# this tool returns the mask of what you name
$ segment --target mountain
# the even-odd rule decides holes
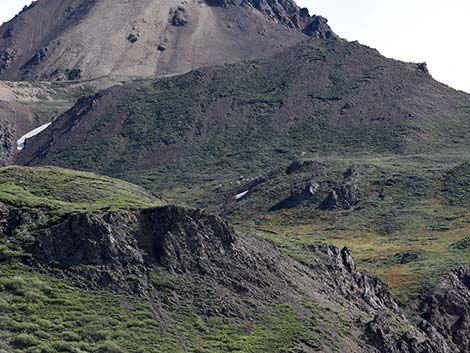
[[[50,164],[96,171],[110,175],[143,180],[156,173],[166,173],[181,177],[188,173],[196,182],[206,170],[209,175],[256,175],[305,154],[329,155],[394,154],[415,154],[468,148],[468,134],[470,95],[456,91],[434,80],[421,65],[403,63],[385,58],[376,51],[359,44],[333,38],[328,40],[309,39],[270,58],[235,64],[229,64],[196,70],[182,76],[136,82],[114,87],[82,100],[73,108],[55,121],[51,128],[30,142],[24,153],[18,156],[18,162],[29,165]]]
[[[0,98],[0,165],[21,164],[0,169],[0,352],[76,352],[311,353],[315,352],[400,353],[467,353],[469,348],[470,185],[469,134],[470,96],[435,81],[424,63],[407,63],[385,58],[375,50],[337,37],[321,16],[313,16],[289,0],[120,1],[102,0],[38,0],[0,28],[0,80]]]
[[[106,0],[38,0],[0,28],[0,80],[83,80],[104,79],[114,81],[127,80],[138,77],[150,77],[182,73],[201,66],[231,62],[271,55],[310,36],[323,37],[334,37],[324,18],[309,15],[308,10],[299,8],[292,0],[229,0],[187,1],[167,0],[163,1],[145,0],[137,2]]]
[[[200,211],[169,206],[158,206],[152,197],[135,186],[95,175],[54,168],[14,168],[0,169],[0,235],[0,312],[3,346],[6,351],[65,351],[130,352],[146,350],[154,352],[225,352],[232,349],[242,352],[290,351],[315,352],[391,352],[430,353],[465,352],[466,342],[446,339],[455,330],[442,325],[437,328],[417,315],[415,325],[405,318],[383,282],[358,271],[348,251],[320,244],[305,248],[302,260],[296,260],[283,253],[272,243],[254,236],[237,234],[223,219]],[[437,286],[433,299],[440,293],[452,297],[463,284],[458,280]],[[447,316],[432,311],[433,322],[445,322]],[[133,210],[123,201],[133,193]],[[79,204],[92,206],[81,211]],[[100,190],[99,194],[90,193],[91,188]],[[10,190],[22,189],[21,194]],[[69,205],[58,209],[59,204]]]
[[[17,155],[17,163],[28,165],[51,165],[93,171],[132,181],[160,194],[169,200],[218,212],[245,227],[257,223],[260,235],[282,243],[292,240],[282,235],[287,233],[302,243],[313,243],[319,239],[341,246],[346,245],[358,256],[360,266],[372,270],[393,285],[394,292],[406,301],[424,295],[427,288],[457,263],[470,263],[467,253],[453,248],[452,244],[465,238],[468,218],[461,210],[467,205],[468,143],[470,96],[435,81],[422,64],[404,63],[384,58],[375,50],[336,38],[324,39],[310,38],[270,58],[198,69],[182,76],[139,81],[111,88],[79,101],[76,106],[56,120],[48,130],[28,141],[26,149]]]

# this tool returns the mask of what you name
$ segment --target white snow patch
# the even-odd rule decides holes
[[[234,198],[237,200],[239,200],[246,196],[249,192],[249,190],[243,192],[239,194],[237,194]]]
[[[17,150],[20,151],[24,149],[26,145],[26,140],[32,137],[37,135],[49,127],[52,123],[47,123],[31,131],[24,135],[18,140],[17,141]]]

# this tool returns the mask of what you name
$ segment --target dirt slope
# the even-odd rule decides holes
[[[39,0],[11,21],[0,28],[0,79],[17,80],[86,80],[106,77],[114,81],[124,79],[181,73],[202,66],[243,60],[272,54],[309,36],[334,36],[323,18],[309,15],[307,9],[301,9],[291,1],[231,2],[216,1],[144,0],[139,1],[91,0]]]

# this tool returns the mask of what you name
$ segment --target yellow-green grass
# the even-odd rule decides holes
[[[0,202],[23,209],[36,210],[44,210],[60,214],[75,212],[123,209],[139,209],[157,206],[163,203],[160,199],[138,186],[119,180],[97,175],[92,173],[82,172],[53,167],[38,167],[34,168],[13,166],[0,169]]]

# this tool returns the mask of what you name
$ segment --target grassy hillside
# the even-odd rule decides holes
[[[329,329],[315,319],[300,319],[290,306],[273,306],[269,312],[254,314],[251,329],[234,319],[210,318],[198,314],[193,307],[173,307],[166,318],[156,317],[150,301],[138,297],[106,291],[81,290],[53,277],[32,272],[30,268],[10,260],[10,262],[0,262],[0,343],[0,348],[8,351],[33,353],[40,352],[84,352],[117,353],[124,352],[181,353],[185,352],[224,353],[228,351],[258,353],[282,352],[290,348],[295,342],[303,341],[313,345],[324,339],[321,331]],[[344,322],[331,323],[346,332],[348,326]],[[169,283],[168,290],[173,290]]]
[[[220,211],[243,227],[256,227],[268,230],[267,237],[299,246],[322,240],[350,247],[362,266],[390,282],[396,292],[407,298],[418,294],[441,273],[456,263],[469,262],[466,252],[453,245],[466,237],[467,221],[467,155],[469,150],[470,96],[438,83],[420,66],[386,59],[373,49],[340,40],[321,41],[312,39],[269,59],[202,69],[180,76],[151,81],[142,81],[109,89],[82,101],[62,117],[45,133],[32,140],[29,147],[18,157],[22,163],[30,165],[55,165],[89,170],[125,179],[158,193],[172,202]],[[347,168],[356,163],[373,165],[369,173],[358,181],[357,205],[348,210],[323,210],[321,204],[335,187],[343,185]],[[278,208],[298,182],[303,186],[313,178],[322,185],[319,192],[305,203]],[[324,170],[287,174],[279,171],[288,167],[291,162],[310,157],[326,163]],[[232,198],[257,181],[261,175],[267,180],[254,189],[259,190],[236,202]]]
[[[261,174],[304,155],[338,156],[431,153],[436,150],[469,150],[467,127],[470,123],[470,96],[453,90],[435,81],[417,65],[402,63],[384,58],[376,51],[357,44],[339,40],[321,41],[312,39],[270,59],[221,66],[194,71],[185,75],[153,81],[144,81],[113,88],[81,102],[57,121],[49,131],[30,141],[30,145],[17,159],[23,165],[54,165],[77,169],[84,169],[126,179],[152,190],[165,190],[179,183],[186,185],[201,185],[211,180],[223,182],[225,178]]]
[[[174,195],[166,195],[170,200],[186,194],[186,204],[196,203],[214,210],[220,209],[242,229],[256,229],[258,234],[278,242],[294,257],[302,257],[305,247],[320,241],[350,248],[361,268],[379,276],[392,286],[393,291],[405,301],[423,294],[428,287],[457,264],[470,263],[469,243],[470,225],[468,180],[470,172],[467,156],[463,154],[447,155],[398,156],[375,158],[313,158],[314,163],[289,174],[289,164],[253,180],[241,180],[219,187],[213,183],[205,189],[187,190],[183,194],[179,188]],[[356,205],[348,209],[323,209],[322,204],[332,191],[340,185],[356,184]],[[286,203],[293,188],[303,188],[312,181],[320,186],[315,194],[296,203]],[[346,177],[351,168],[365,172],[352,180]],[[238,201],[234,196],[248,189],[248,194]]]
[[[81,172],[51,167],[34,168],[14,166],[0,169],[0,202],[28,211],[38,212],[42,210],[48,213],[62,214],[85,211],[96,211],[106,209],[135,209],[149,207],[161,204],[159,199],[143,189],[129,183],[107,177],[99,176],[93,173]]]

